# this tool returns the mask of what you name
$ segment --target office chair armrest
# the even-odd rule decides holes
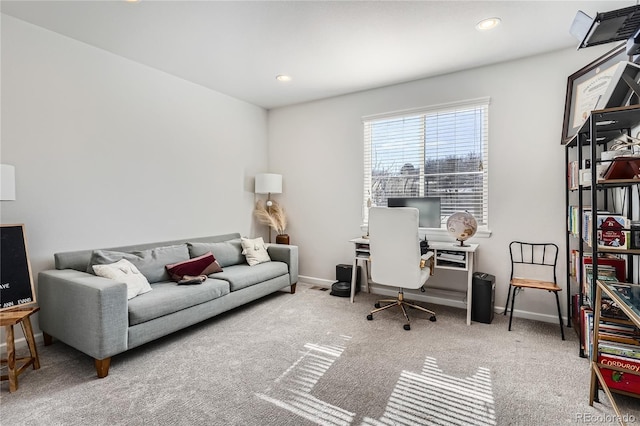
[[[434,256],[434,252],[430,251],[421,256],[420,265],[421,270],[428,266],[430,269],[430,275],[433,275],[434,271],[434,264],[435,258],[432,256]]]
[[[428,260],[434,256],[434,252],[432,251],[430,251],[421,256],[421,259],[426,260]]]

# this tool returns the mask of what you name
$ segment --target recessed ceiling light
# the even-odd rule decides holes
[[[291,76],[282,74],[276,76],[276,80],[280,81],[281,82],[288,82],[292,80]]]
[[[480,31],[484,31],[492,29],[499,25],[501,21],[501,19],[496,17],[491,18],[485,19],[481,21],[476,25],[476,29]]]

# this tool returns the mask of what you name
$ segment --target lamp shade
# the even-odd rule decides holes
[[[275,194],[282,193],[282,175],[267,173],[256,175],[255,180],[255,193],[260,194]]]
[[[3,201],[16,200],[15,189],[15,167],[12,165],[4,164],[0,164],[0,200]]]

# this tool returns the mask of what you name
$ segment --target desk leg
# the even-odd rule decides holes
[[[364,261],[363,259],[363,273],[364,277],[365,287],[367,293],[370,293],[370,277],[369,275],[370,261],[369,259],[365,259]]]
[[[474,253],[469,253],[468,276],[467,300],[467,325],[471,325],[471,320],[472,298],[472,283],[474,268]]]
[[[354,258],[352,270],[351,284],[350,295],[350,299],[351,303],[354,303],[354,299],[356,290],[357,282],[356,283],[357,275],[358,259]]]

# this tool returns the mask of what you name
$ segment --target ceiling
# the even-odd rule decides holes
[[[634,1],[306,1],[163,1],[143,0],[135,3],[123,1],[4,1],[0,3],[1,12],[228,95],[268,109],[399,83],[575,46],[579,43],[569,33],[569,28],[579,8],[592,17],[597,13],[634,5]],[[481,33],[474,27],[481,19],[499,16],[503,21],[496,29]],[[293,80],[285,83],[275,80],[277,74],[289,74]]]

